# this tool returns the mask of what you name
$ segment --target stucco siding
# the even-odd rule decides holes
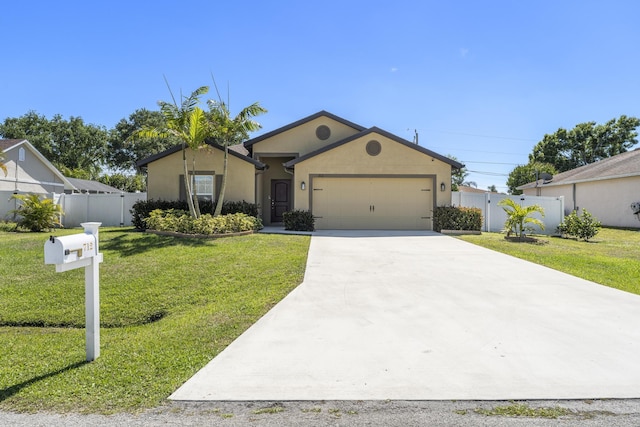
[[[436,205],[444,205],[450,203],[451,166],[437,159],[421,153],[380,135],[370,134],[301,162],[295,165],[294,202],[294,208],[308,210],[310,206],[311,178],[317,175],[353,175],[382,176],[402,175],[407,176],[435,176],[434,184],[436,197]],[[374,156],[367,154],[366,145],[372,138],[380,142],[381,150],[379,154]],[[440,182],[445,182],[445,191],[440,191]],[[307,184],[305,190],[300,189],[303,181]]]
[[[181,150],[168,156],[159,159],[148,164],[147,198],[151,199],[178,200],[180,196],[180,176],[184,174],[184,169]],[[234,201],[245,200],[253,203],[255,199],[255,169],[254,165],[230,154],[228,158],[228,170],[227,185],[225,193],[225,200]],[[224,151],[209,147],[198,151],[196,156],[195,171],[205,171],[214,175],[223,175]],[[188,169],[192,169],[192,152],[189,148],[187,152]]]
[[[27,146],[13,148],[6,153],[5,165],[7,169],[7,175],[0,171],[0,191],[13,191],[17,188],[18,192],[47,193],[53,192],[60,193],[64,193],[64,184],[60,178],[54,174],[50,167],[45,165]],[[24,148],[25,157],[23,161],[19,161],[19,154],[20,148]]]
[[[541,187],[541,196],[564,196],[566,214],[577,208],[586,209],[606,226],[640,228],[640,221],[637,216],[633,214],[630,205],[635,202],[640,202],[640,176],[585,182],[556,186]],[[526,189],[525,194],[536,195],[536,189]],[[574,184],[575,186],[575,198],[574,195]]]
[[[320,117],[316,119],[297,127],[288,130],[261,141],[253,145],[253,157],[260,160],[260,153],[296,153],[301,156],[321,148],[332,143],[358,133],[358,130],[355,129],[326,117]],[[330,130],[330,137],[324,140],[319,139],[316,133],[316,129],[322,125],[327,126]]]

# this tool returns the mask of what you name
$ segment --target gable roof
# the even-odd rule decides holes
[[[181,145],[177,145],[164,151],[140,160],[136,162],[136,166],[139,168],[146,166],[150,163],[175,153],[181,151],[182,147]],[[253,164],[256,168],[260,169],[264,169],[266,165],[252,158],[240,153],[236,146],[229,146],[229,154],[240,159],[248,162]],[[220,150],[224,150],[224,147],[216,143],[207,140],[206,144],[212,147],[216,148]]]
[[[27,141],[24,139],[0,139],[0,151],[5,152],[3,151],[7,151],[14,146],[23,141]]]
[[[375,133],[399,143],[407,147],[442,161],[450,165],[456,169],[460,169],[464,167],[464,165],[447,157],[443,156],[409,141],[376,127],[371,127],[373,128],[365,129],[358,133],[320,148],[319,149],[296,158],[284,164],[284,166],[288,168],[292,167],[296,164],[340,146],[359,138]]]
[[[73,187],[74,191],[94,193],[123,193],[124,191],[100,182],[96,181],[89,180],[76,178],[67,178]]]
[[[65,189],[69,189],[73,187],[66,177],[43,155],[26,139],[0,139],[0,149],[5,153],[9,151],[23,146],[30,150],[55,176],[61,180],[64,185]]]
[[[319,112],[282,127],[246,141],[245,140],[244,147],[250,147],[259,142],[294,128],[321,117],[326,117],[359,131],[365,130],[367,128],[349,121],[326,111],[323,110]]]
[[[636,148],[635,150],[619,154],[596,162],[554,175],[552,179],[541,184],[544,186],[551,186],[564,185],[576,183],[628,177],[635,176],[640,176],[640,148]],[[540,185],[538,181],[529,183],[516,188],[521,190],[535,187]]]

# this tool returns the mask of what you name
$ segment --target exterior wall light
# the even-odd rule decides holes
[[[445,183],[443,181],[440,185],[440,189],[443,193],[445,191],[446,187]]]
[[[305,190],[306,186],[306,183],[303,181],[302,181],[300,186],[301,190]]]

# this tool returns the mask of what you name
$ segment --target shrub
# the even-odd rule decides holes
[[[141,200],[135,203],[130,211],[132,215],[132,222],[136,229],[144,231],[147,227],[145,220],[149,217],[151,212],[157,209],[164,210],[178,209],[188,212],[188,205],[186,201],[177,201],[157,200],[152,199],[148,200]],[[250,216],[258,217],[258,205],[244,201],[239,202],[229,201],[223,202],[222,215],[238,213],[243,213]],[[215,203],[211,201],[200,201],[200,212],[204,214],[208,213],[213,214],[215,206]]]
[[[574,236],[573,237],[587,241],[597,235],[601,227],[601,223],[584,208],[582,213],[579,217],[576,211],[574,211],[565,217],[563,221],[558,227],[558,232],[564,237]]]
[[[20,201],[21,205],[18,209],[12,210],[11,213],[15,213],[20,216],[17,225],[20,227],[25,228],[33,232],[39,232],[51,229],[55,227],[62,227],[60,217],[63,213],[62,208],[51,199],[45,198],[41,199],[39,195],[35,194],[30,194],[26,195],[14,195],[11,197]]]
[[[17,227],[17,223],[13,222],[6,221],[0,220],[0,231],[11,232],[16,231]]]
[[[455,230],[476,231],[480,231],[482,227],[482,211],[478,208],[442,206],[435,208],[433,212],[433,223],[434,231],[440,232],[442,230]]]
[[[157,209],[150,212],[149,216],[146,220],[146,228],[155,230],[175,232],[189,234],[201,234],[206,235],[223,234],[247,231],[258,230],[262,228],[262,222],[257,218],[241,213],[222,215],[214,217],[210,214],[204,214],[194,220],[187,211],[176,209],[170,209],[165,211]]]
[[[285,226],[285,230],[300,231],[315,231],[315,220],[311,212],[302,210],[293,210],[295,211],[283,212],[283,221]]]

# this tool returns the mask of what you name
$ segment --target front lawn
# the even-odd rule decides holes
[[[481,235],[459,236],[462,240],[527,260],[601,284],[640,295],[640,231],[634,231],[602,228],[598,235],[589,242],[580,241],[555,237],[537,236],[539,243],[522,243],[505,240],[504,234],[494,233],[485,233]]]
[[[23,411],[51,410],[58,411],[103,412],[132,411],[156,406],[263,315],[302,281],[310,238],[306,236],[254,235],[213,240],[180,238],[133,232],[129,229],[109,228],[100,230],[100,250],[105,255],[101,268],[101,356],[95,362],[85,363],[84,321],[84,268],[57,274],[53,265],[44,265],[43,246],[49,234],[0,232],[0,409]],[[58,235],[82,232],[77,229],[54,232]]]

